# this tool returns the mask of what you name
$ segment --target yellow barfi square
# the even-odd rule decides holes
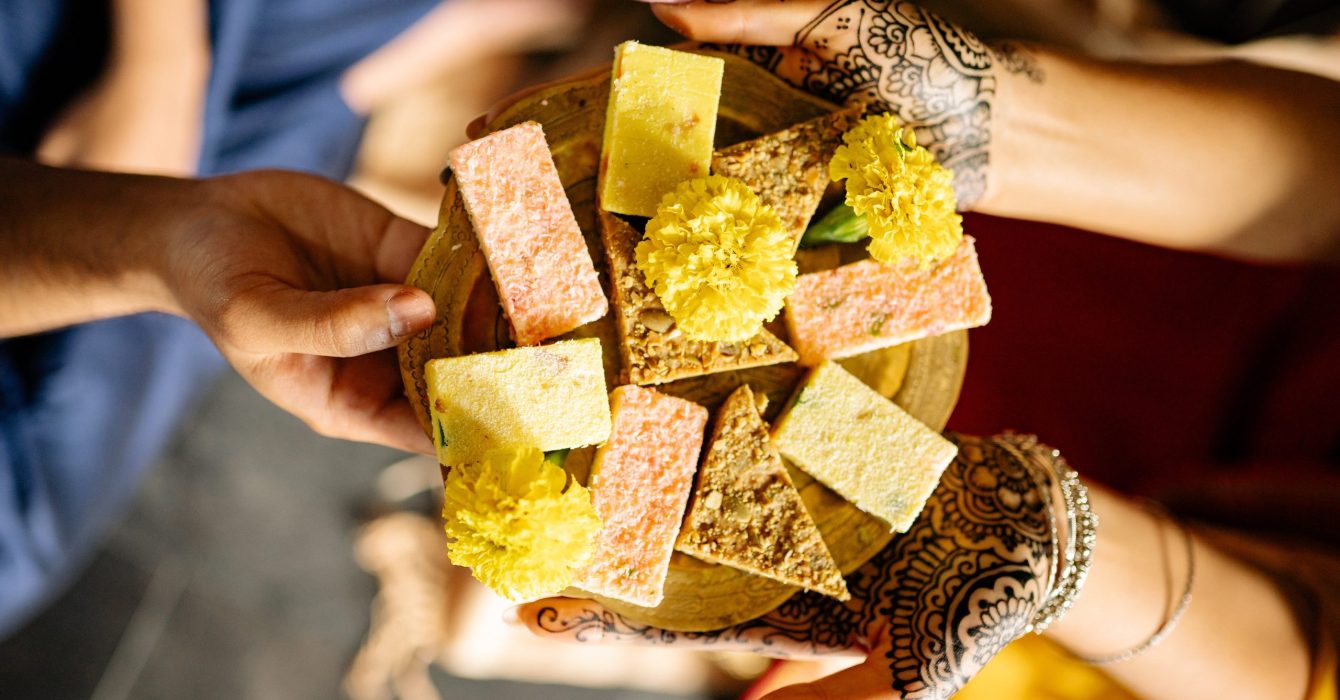
[[[428,361],[426,371],[432,418],[433,438],[440,463],[449,466],[476,461],[491,449],[503,447],[532,447],[547,451],[580,447],[604,442],[610,434],[611,420],[605,385],[601,343],[595,337]]]
[[[955,445],[912,417],[831,360],[813,370],[773,428],[773,443],[783,456],[860,509],[888,523],[893,531],[905,532],[915,520],[938,483],[942,473],[958,452]]]
[[[724,64],[721,59],[628,41],[616,47],[605,127],[599,178],[600,203],[607,211],[644,217],[654,216],[659,201],[682,181],[709,175]]]

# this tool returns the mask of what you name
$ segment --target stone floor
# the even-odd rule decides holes
[[[390,450],[323,439],[263,400],[234,374],[224,375],[147,480],[131,510],[78,581],[54,605],[14,637],[0,643],[0,698],[58,700],[301,698],[338,698],[341,675],[366,631],[375,581],[356,566],[351,553],[354,531],[371,506],[377,473],[403,455]],[[444,698],[650,699],[662,696],[632,691],[579,689],[505,682],[467,680],[436,673],[433,678]]]

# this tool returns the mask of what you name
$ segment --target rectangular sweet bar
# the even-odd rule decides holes
[[[501,447],[533,447],[547,451],[591,445],[606,441],[612,427],[604,380],[601,343],[595,338],[554,343],[546,346],[519,348],[428,361],[426,369],[434,438],[440,463],[449,466],[480,460],[488,450]]]
[[[528,121],[463,145],[453,151],[450,164],[518,345],[532,345],[567,332],[601,317],[609,310],[590,254],[571,208],[540,125]]]
[[[813,370],[773,429],[773,441],[783,456],[860,509],[888,523],[893,531],[905,532],[915,520],[940,479],[940,475],[957,453],[956,446],[913,418],[833,362],[825,362]]]
[[[622,386],[610,394],[614,425],[608,441],[597,450],[588,485],[602,525],[591,565],[579,575],[573,585],[588,592],[644,606],[655,606],[661,601],[673,547],[684,514],[698,459],[708,416],[707,410],[697,404],[636,386]]]
[[[601,204],[608,211],[645,217],[653,216],[662,197],[673,190],[681,181],[709,175],[724,62],[720,59],[628,41],[616,47],[602,151],[599,188]]]
[[[991,302],[971,237],[965,237],[959,248],[948,258],[924,269],[914,262],[894,267],[868,259],[831,270],[798,276],[794,293],[786,300],[786,319],[791,343],[805,365],[814,366],[826,359],[842,358],[946,332],[985,325],[991,317]]]

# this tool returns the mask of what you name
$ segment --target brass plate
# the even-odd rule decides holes
[[[399,358],[407,395],[427,433],[430,425],[424,371],[427,360],[493,349],[506,344],[506,326],[453,177],[448,180],[438,223],[406,280],[433,295],[439,314],[431,329],[400,346]],[[608,289],[595,212],[595,187],[608,91],[608,73],[545,87],[504,110],[486,128],[493,132],[531,119],[542,124],[558,170],[597,267]],[[752,619],[776,608],[799,589],[723,566],[707,564],[677,553],[672,560],[662,605],[646,608],[597,597],[601,603],[635,621],[682,632],[716,629]],[[960,331],[911,343],[905,351],[884,351],[892,362],[883,373],[879,362],[863,357],[860,373],[912,415],[938,431],[943,429],[958,397],[967,362],[967,332]],[[719,54],[726,62],[717,134],[723,145],[784,128],[832,110],[833,105],[795,90],[756,65],[732,56]],[[893,536],[881,522],[859,510],[797,469],[792,475],[842,572],[851,573],[889,543]],[[779,409],[802,372],[792,364],[678,381],[657,388],[714,407],[744,380],[771,397],[769,418]],[[572,334],[602,337],[612,380],[619,363],[611,315]]]

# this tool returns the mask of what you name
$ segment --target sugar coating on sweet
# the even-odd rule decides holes
[[[648,389],[630,385],[617,388],[610,396],[614,424],[608,441],[596,451],[588,486],[602,524],[591,565],[577,576],[573,586],[588,592],[643,606],[655,606],[661,602],[672,551],[685,512],[709,413],[704,407]]]
[[[563,334],[601,317],[609,310],[591,256],[573,213],[540,125],[534,122],[525,122],[460,146],[451,155],[451,167],[518,345],[530,345]]]
[[[709,175],[724,66],[723,59],[630,42],[616,47],[601,157],[599,190],[601,205],[608,211],[645,217],[654,216],[661,199],[683,181]]]
[[[911,416],[830,360],[813,369],[773,429],[773,443],[783,456],[860,509],[888,523],[894,532],[905,532],[915,520],[938,483],[941,474],[957,453],[956,446]]]
[[[546,451],[580,447],[604,442],[611,432],[611,416],[605,384],[600,340],[594,338],[431,360],[425,365],[434,439],[440,464],[451,466],[479,460],[491,449],[506,447],[531,447]]]
[[[794,292],[786,301],[786,318],[791,344],[800,356],[802,365],[814,366],[826,359],[842,358],[946,332],[985,325],[990,319],[992,307],[972,238],[966,236],[953,255],[925,269],[913,263],[893,267],[869,259],[830,270],[799,275]]]

